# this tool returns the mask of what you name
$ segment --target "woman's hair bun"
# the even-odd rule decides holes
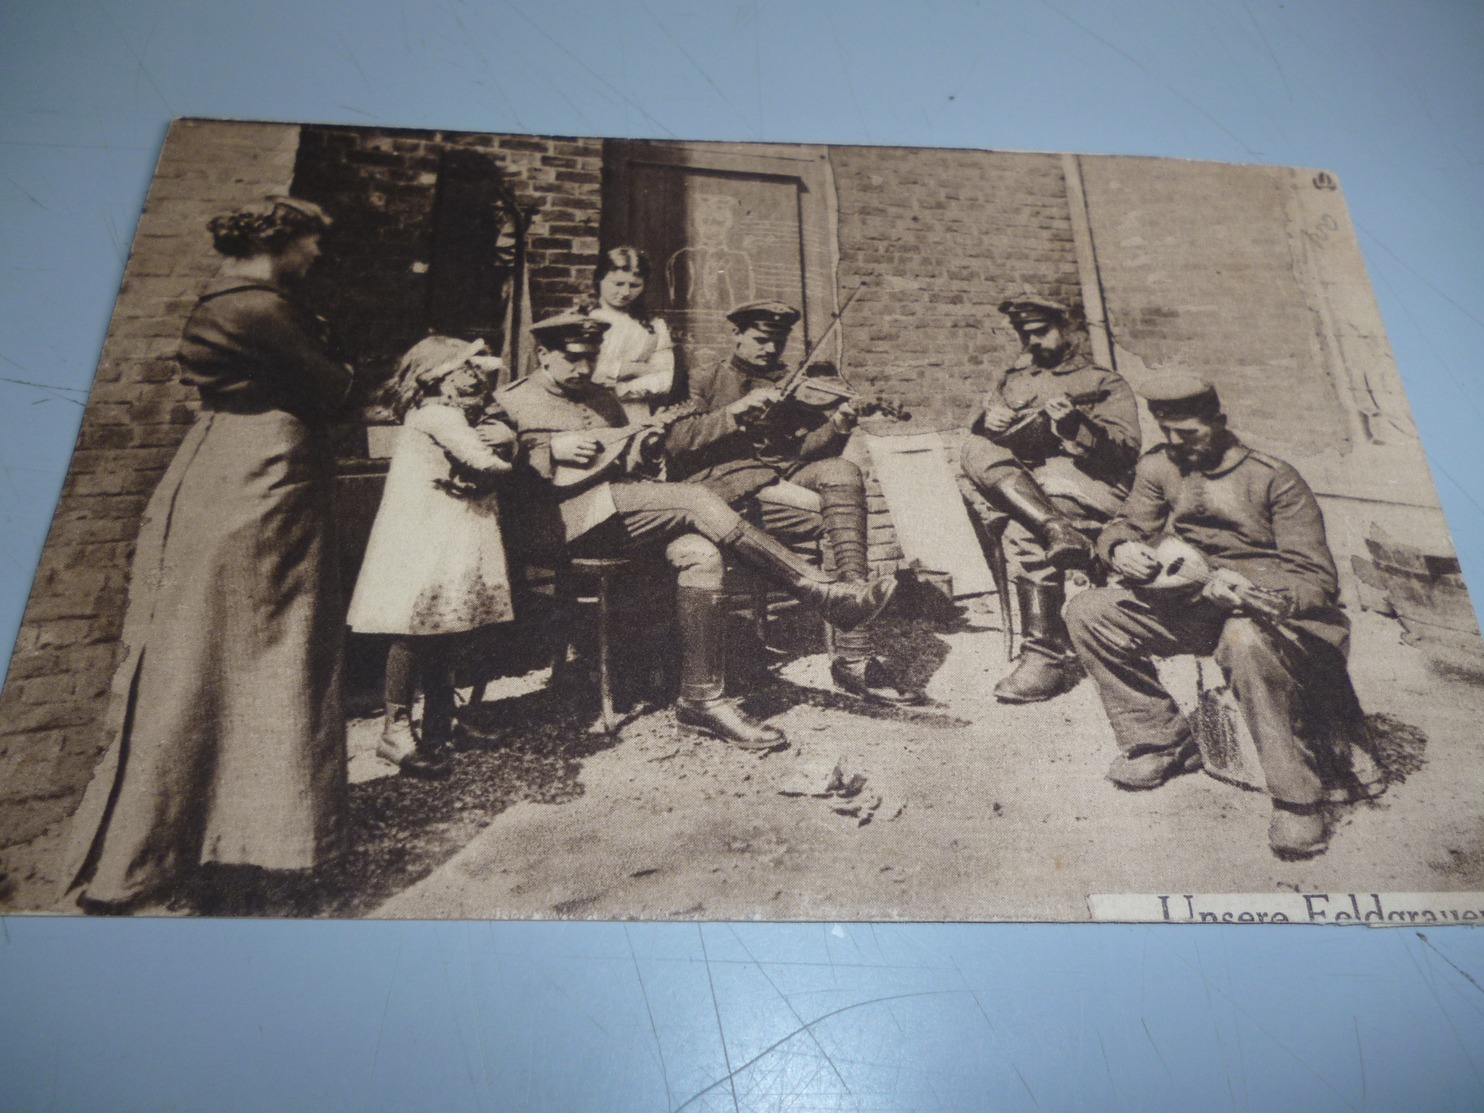
[[[323,233],[332,222],[321,207],[311,202],[286,195],[271,195],[261,200],[212,218],[207,224],[216,250],[226,256],[238,258],[273,252],[293,238],[309,233]]]

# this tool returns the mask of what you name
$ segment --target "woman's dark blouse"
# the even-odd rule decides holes
[[[351,371],[328,356],[322,323],[298,305],[278,286],[266,281],[221,278],[208,287],[187,321],[179,350],[183,382],[198,389],[203,405],[210,410],[255,414],[281,409],[313,425],[335,417],[345,406],[353,383]]]

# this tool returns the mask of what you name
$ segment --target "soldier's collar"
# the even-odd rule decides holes
[[[228,275],[222,275],[214,278],[206,287],[201,296],[203,300],[238,291],[257,289],[270,292],[287,300],[291,297],[289,291],[281,284],[269,279],[243,277]]]
[[[593,395],[591,387],[584,390],[575,392],[566,390],[553,378],[543,371],[539,371],[532,375],[546,393],[558,398],[581,402]]]
[[[1033,375],[1040,373],[1055,375],[1064,375],[1091,367],[1093,362],[1075,350],[1066,356],[1062,362],[1049,368],[1038,367],[1027,353],[1022,353],[1020,360],[1013,366],[1012,371],[1022,371]]]

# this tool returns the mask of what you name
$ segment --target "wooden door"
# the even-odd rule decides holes
[[[725,358],[732,350],[726,313],[738,304],[763,299],[777,300],[798,308],[803,316],[784,357],[791,364],[800,360],[827,326],[836,304],[833,193],[827,158],[822,148],[611,141],[605,148],[603,248],[629,243],[647,252],[653,268],[645,299],[649,310],[663,317],[674,335],[682,368],[705,367]],[[837,358],[833,345],[817,359]]]

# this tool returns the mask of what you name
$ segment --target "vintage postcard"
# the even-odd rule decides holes
[[[1440,923],[1484,919],[1484,648],[1335,176],[1325,170],[970,150],[590,139],[184,119],[171,126],[140,222],[69,471],[0,698],[0,911],[388,917]]]

